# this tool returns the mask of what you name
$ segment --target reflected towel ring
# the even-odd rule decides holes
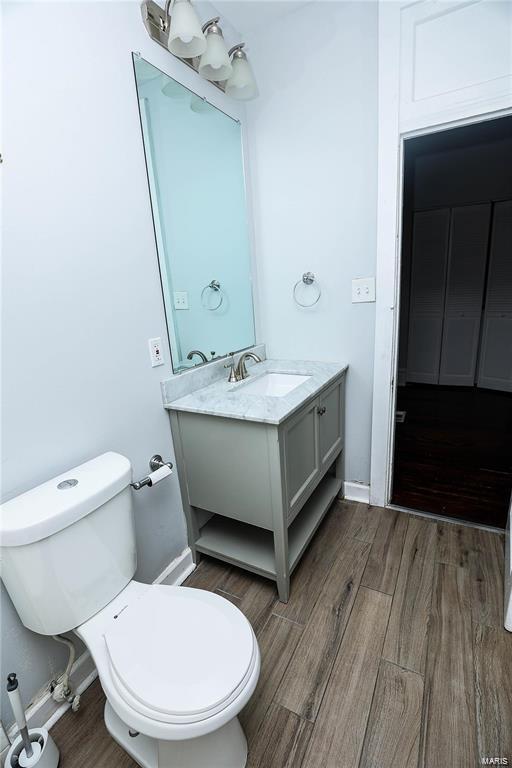
[[[204,308],[208,309],[210,311],[214,311],[219,309],[223,302],[223,293],[220,282],[217,280],[212,280],[209,284],[204,287],[201,294],[201,302]],[[219,301],[214,306],[210,306],[208,302],[205,303],[205,297],[212,294],[206,293],[210,291],[218,294]]]
[[[314,273],[310,272],[305,272],[299,281],[294,285],[293,294],[294,301],[301,307],[312,307],[318,302],[321,296],[321,289],[316,281]],[[297,288],[302,285],[309,286],[313,285],[316,292],[316,298],[308,303],[304,303],[297,298]]]

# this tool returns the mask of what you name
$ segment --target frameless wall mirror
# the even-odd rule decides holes
[[[178,372],[255,344],[255,337],[250,262],[250,248],[245,191],[241,128],[239,123],[135,54],[134,65],[160,271],[174,371]]]

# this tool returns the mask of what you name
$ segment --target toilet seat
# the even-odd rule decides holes
[[[107,634],[112,641],[114,631],[121,626],[121,618],[131,606],[136,609],[133,615],[140,615],[136,606],[156,591],[164,591],[170,598],[176,596],[183,597],[185,593],[193,593],[190,597],[196,601],[197,615],[203,615],[201,606],[206,602],[211,603],[212,599],[224,603],[228,599],[204,591],[180,586],[143,584],[132,580],[109,604],[74,630],[90,651],[98,672],[99,678],[107,699],[118,717],[132,729],[152,738],[164,740],[184,740],[198,737],[217,730],[238,714],[252,696],[259,678],[260,666],[260,655],[257,641],[250,623],[237,607],[231,604],[235,622],[240,622],[249,630],[253,649],[245,679],[240,680],[238,687],[229,695],[227,689],[223,692],[227,697],[211,710],[207,710],[208,702],[200,701],[198,709],[204,709],[201,713],[184,715],[167,715],[154,709],[154,702],[150,701],[147,707],[138,699],[130,693],[115,671],[106,642]],[[169,617],[164,635],[179,631],[172,617],[173,602],[163,614]],[[146,630],[138,647],[135,643],[130,646],[134,655],[143,653],[148,661],[150,656],[142,643],[149,636]],[[201,657],[208,652],[208,629],[195,636],[201,637]],[[192,680],[197,671],[197,664],[190,668],[191,658],[188,652],[188,682]],[[140,626],[141,622],[134,619],[130,626],[137,637],[141,638]],[[225,656],[232,654],[234,642],[230,638]],[[151,670],[159,670],[156,662]],[[124,638],[128,642],[128,632]],[[222,691],[218,699],[222,699]]]
[[[112,669],[110,671],[113,684],[116,691],[125,705],[133,711],[157,724],[157,723],[180,726],[184,726],[196,724],[200,725],[219,713],[219,715],[241,696],[244,692],[254,674],[256,667],[259,662],[259,658],[255,653],[247,673],[243,680],[235,690],[222,702],[214,708],[199,713],[181,716],[165,714],[146,706],[132,696],[115,674]]]
[[[254,670],[256,659],[254,632],[245,617],[230,601],[213,593],[189,588],[170,589],[165,586],[153,586],[119,612],[113,624],[104,634],[104,638],[112,680],[118,693],[128,706],[146,717],[165,723],[181,724],[202,721],[223,710],[240,694]]]

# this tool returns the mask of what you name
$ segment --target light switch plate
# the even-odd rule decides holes
[[[352,303],[375,302],[376,298],[375,277],[371,277],[369,278],[360,278],[352,280]]]
[[[164,364],[164,360],[160,337],[151,339],[148,340],[150,355],[151,363],[152,367],[156,367]]]
[[[188,291],[174,291],[174,308],[177,310],[189,310],[188,295]]]

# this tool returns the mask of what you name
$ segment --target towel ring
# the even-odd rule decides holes
[[[219,309],[223,302],[223,293],[220,282],[214,279],[208,284],[204,287],[201,293],[201,302],[204,308],[210,311],[215,311]],[[208,290],[218,294],[219,302],[214,306],[210,306],[208,301],[204,302],[207,295],[211,296],[211,294],[207,294]]]
[[[312,307],[318,302],[321,296],[321,290],[316,280],[314,273],[308,271],[303,274],[300,280],[295,283],[293,290],[293,297],[295,302],[302,307]],[[316,297],[313,301],[306,303],[301,302],[297,297],[297,290],[300,285],[311,286],[313,285],[316,292]]]

